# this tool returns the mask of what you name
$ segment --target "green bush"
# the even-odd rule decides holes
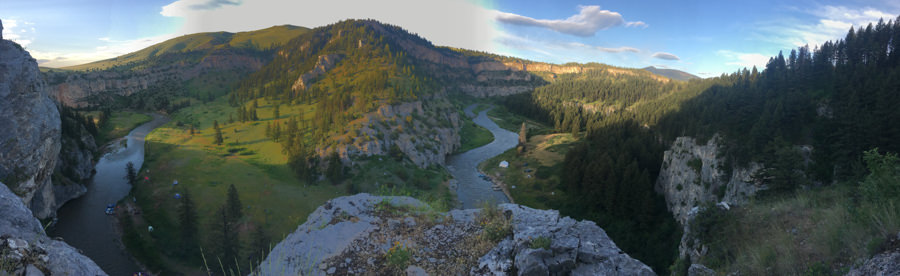
[[[693,158],[687,162],[687,165],[693,169],[698,175],[700,175],[702,168],[702,162],[700,159],[696,158]]]
[[[396,269],[405,269],[408,265],[411,254],[410,249],[403,244],[402,245],[398,240],[388,251],[385,256],[388,264],[392,267]]]
[[[542,237],[538,237],[531,240],[530,243],[529,247],[533,249],[544,248],[542,249],[550,250],[551,240],[549,237],[545,237],[541,236]]]
[[[483,228],[482,238],[492,242],[498,242],[513,234],[512,233],[512,229],[511,218],[507,218],[495,205],[489,205],[484,207],[480,213],[477,220]]]
[[[876,148],[865,152],[863,157],[870,172],[860,186],[861,193],[871,202],[881,202],[892,199],[900,198],[900,160],[896,154],[892,153],[882,154],[878,153],[878,148]]]

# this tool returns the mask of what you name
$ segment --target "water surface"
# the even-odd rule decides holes
[[[108,275],[130,275],[140,270],[126,251],[119,246],[118,237],[115,233],[115,223],[111,216],[106,215],[104,211],[107,204],[117,202],[129,193],[131,187],[125,179],[127,162],[133,162],[136,169],[141,167],[144,160],[144,139],[149,132],[167,121],[164,116],[153,114],[153,120],[138,127],[131,131],[127,137],[127,147],[117,149],[103,156],[96,165],[96,173],[88,184],[86,194],[63,205],[58,212],[58,222],[50,231],[49,236],[61,237],[69,244],[78,249],[100,266]]]
[[[491,183],[479,177],[477,166],[486,160],[496,156],[516,146],[518,142],[518,134],[509,131],[501,128],[485,115],[489,109],[481,111],[477,116],[471,112],[478,104],[472,104],[465,109],[466,116],[475,117],[473,121],[478,125],[487,129],[494,135],[494,140],[490,143],[481,147],[448,157],[447,168],[458,182],[456,193],[462,205],[462,209],[479,208],[483,202],[497,203],[509,203],[508,197],[501,191],[493,191]]]

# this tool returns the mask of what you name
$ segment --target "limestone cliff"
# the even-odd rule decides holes
[[[54,103],[48,96],[36,62],[22,47],[12,41],[0,40],[0,131],[0,180],[7,184],[13,192],[20,196],[37,217],[42,218],[53,216],[57,208],[57,204],[51,179],[60,149],[60,115]]]
[[[54,192],[56,199],[57,206],[61,206],[70,200],[82,196],[87,190],[85,185],[93,175],[94,171],[94,157],[98,149],[94,138],[85,128],[78,118],[73,117],[74,114],[63,110],[61,118],[62,123],[61,147],[53,176],[54,186]]]
[[[311,81],[325,74],[329,70],[335,66],[337,62],[339,62],[342,56],[337,54],[331,54],[329,55],[323,55],[319,56],[317,61],[313,69],[308,72],[301,75],[295,82],[292,86],[292,90],[295,91],[305,90],[307,88]]]
[[[113,69],[84,72],[71,72],[67,71],[47,73],[46,77],[49,84],[50,95],[62,104],[74,107],[83,107],[97,104],[90,100],[112,94],[126,96],[160,84],[165,81],[181,81],[193,79],[200,75],[215,71],[256,71],[264,65],[265,59],[241,52],[223,50],[211,53],[194,62],[184,60],[174,63],[129,70],[117,70]]]
[[[697,143],[696,139],[689,137],[678,137],[669,150],[665,151],[663,159],[663,164],[655,186],[656,191],[665,196],[668,208],[676,219],[682,224],[686,223],[689,211],[705,202],[724,202],[731,205],[737,205],[745,203],[749,197],[765,187],[754,182],[752,175],[761,168],[760,164],[752,163],[746,168],[735,168],[728,170],[724,165],[724,161],[720,156],[721,148],[719,136],[714,136],[704,145]]]
[[[613,243],[603,230],[591,221],[577,221],[552,210],[538,210],[514,204],[501,204],[493,211],[475,209],[455,210],[445,213],[432,211],[423,203],[410,197],[381,197],[364,194],[331,199],[311,214],[305,223],[276,246],[253,274],[260,275],[395,274],[404,272],[410,275],[509,275],[656,275],[649,267],[625,254]],[[499,236],[499,242],[484,238],[487,233],[496,233],[494,226],[497,220],[506,221],[510,231]],[[410,254],[405,257],[388,261],[386,254],[401,250]]]
[[[732,206],[746,203],[748,199],[766,187],[755,182],[752,177],[762,166],[756,163],[752,163],[746,168],[739,167],[729,170],[724,166],[725,162],[720,156],[721,148],[721,137],[716,135],[704,144],[700,144],[692,137],[678,137],[669,150],[665,151],[663,159],[663,164],[655,186],[656,191],[664,195],[668,209],[683,227],[683,234],[679,248],[681,256],[695,260],[706,252],[701,244],[694,239],[690,232],[689,225],[693,217],[704,203],[717,203],[718,208],[728,209]]]
[[[4,185],[0,182],[0,237],[0,268],[0,274],[11,273],[11,275],[106,275],[93,261],[81,254],[74,248],[62,241],[51,239],[47,236],[39,221],[33,216],[31,211],[23,204],[22,200],[15,195]]]

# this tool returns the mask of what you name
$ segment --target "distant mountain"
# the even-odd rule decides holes
[[[642,69],[671,79],[685,81],[693,79],[698,79],[699,77],[695,75],[683,71],[672,69],[668,69],[658,68],[651,66]]]
[[[265,50],[284,43],[304,33],[309,32],[308,28],[289,25],[282,25],[254,31],[233,33],[225,32],[214,32],[190,34],[168,40],[151,46],[138,51],[110,59],[61,68],[71,70],[108,69],[112,67],[137,63],[162,57],[166,54],[179,54],[193,52],[201,52],[208,53],[213,51],[230,49],[239,50]]]

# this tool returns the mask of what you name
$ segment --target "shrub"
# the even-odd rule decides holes
[[[542,249],[550,250],[551,240],[549,237],[545,237],[541,236],[542,237],[538,237],[531,240],[530,243],[529,247],[533,249],[544,248]]]
[[[687,165],[693,169],[698,175],[700,175],[702,168],[702,161],[698,158],[693,158],[687,162]]]
[[[390,266],[396,269],[405,269],[408,265],[411,253],[409,248],[408,248],[403,244],[398,241],[387,251],[385,258]]]
[[[492,242],[498,242],[513,234],[512,233],[512,229],[511,218],[506,217],[496,206],[488,204],[486,207],[482,208],[477,220],[483,228],[482,238]]]
[[[860,185],[861,192],[869,201],[876,202],[880,202],[889,199],[894,199],[900,197],[900,159],[896,154],[888,153],[883,155],[878,153],[878,148],[864,152],[864,159],[868,168],[870,173]]]

